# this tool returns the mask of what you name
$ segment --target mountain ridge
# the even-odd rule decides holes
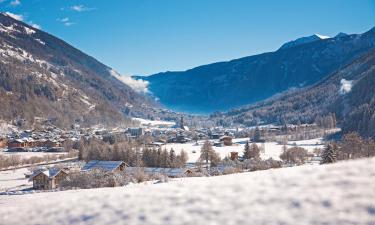
[[[62,40],[13,18],[3,12],[0,16],[0,91],[2,110],[0,110],[0,118],[7,121],[24,119],[32,124],[36,116],[51,119],[58,120],[60,125],[66,125],[76,122],[87,124],[107,123],[111,124],[122,123],[130,123],[126,116],[147,114],[147,106],[156,106],[152,100],[136,92],[127,84],[111,75],[112,69]]]
[[[211,113],[218,110],[222,111],[263,100],[288,89],[309,86],[349,63],[375,47],[375,36],[373,32],[374,28],[362,34],[354,34],[315,41],[279,50],[241,58],[225,62],[214,63],[193,68],[185,71],[167,72],[159,73],[145,77],[135,77],[149,82],[149,89],[156,98],[160,99],[160,103],[174,110],[197,113]]]

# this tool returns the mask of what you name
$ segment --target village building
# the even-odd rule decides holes
[[[31,144],[27,141],[20,139],[14,139],[16,140],[12,140],[7,143],[8,148],[27,148],[31,146]]]
[[[58,188],[63,180],[66,178],[68,174],[66,170],[54,168],[51,168],[47,170],[38,170],[36,171],[31,175],[29,180],[33,182],[33,188],[36,189],[48,190]]]
[[[230,152],[230,159],[233,160],[238,160],[239,158],[238,152]]]
[[[234,139],[230,136],[224,136],[220,138],[220,141],[223,142],[224,145],[227,146],[231,146],[233,144],[232,139]]]
[[[143,172],[151,176],[160,174],[165,175],[172,178],[181,177],[182,177],[186,176],[192,173],[192,170],[187,168],[167,168],[149,167],[126,167],[125,170],[125,172],[130,174],[134,174],[138,172]]]
[[[88,162],[83,166],[82,171],[88,171],[90,170],[99,169],[112,172],[119,171],[124,171],[124,170],[127,166],[127,164],[123,161],[104,161],[96,160],[92,160]]]
[[[0,148],[5,148],[7,145],[7,139],[5,138],[0,138]]]
[[[144,135],[144,129],[142,128],[138,128],[138,127],[136,128],[128,128],[126,132],[127,133],[132,137],[139,137],[143,135]]]

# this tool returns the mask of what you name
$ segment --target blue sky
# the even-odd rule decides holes
[[[311,1],[291,0],[141,0],[5,0],[0,0],[1,11],[10,12],[22,16],[24,21],[39,25],[43,30],[60,38],[117,70],[123,74],[132,74],[145,75],[165,71],[185,70],[197,66],[214,62],[227,60],[269,51],[274,51],[287,41],[316,33],[329,36],[335,36],[340,31],[348,33],[362,33],[375,26],[375,0],[317,0]]]

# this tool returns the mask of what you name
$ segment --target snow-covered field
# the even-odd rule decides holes
[[[195,143],[176,144],[176,143],[171,144],[167,144],[163,146],[169,150],[172,148],[178,153],[183,150],[188,153],[189,158],[188,163],[195,163],[198,159],[200,155],[200,151],[204,141],[199,141],[197,146]],[[242,144],[234,144],[233,146],[213,147],[215,151],[220,154],[221,158],[225,158],[225,157],[230,155],[230,152],[238,152],[240,156],[243,154],[244,146],[244,142],[250,139],[244,138],[240,139],[234,139],[233,141],[234,143],[238,142]],[[280,154],[282,153],[282,149],[283,145],[279,145],[278,143],[274,142],[265,142],[264,145],[264,152],[261,152],[261,158],[266,159],[271,158],[275,159],[279,159]],[[303,147],[304,148],[311,152],[316,148],[324,148],[323,141],[320,137],[316,139],[313,139],[300,141],[296,141],[288,142],[287,148],[295,146]],[[262,143],[258,143],[258,147],[262,147]]]
[[[168,183],[131,185],[125,187],[40,193],[26,195],[0,196],[0,224],[4,225],[31,224],[161,224],[242,224],[343,224],[370,225],[375,224],[375,158],[340,163],[324,166],[304,166],[213,177],[189,178],[175,179]]]
[[[28,181],[24,174],[29,172],[27,168],[21,168],[23,169],[19,169],[4,171],[0,171],[0,193],[3,191],[10,191],[22,189],[27,188],[32,186],[32,183]]]
[[[38,152],[8,152],[0,151],[0,155],[10,156],[11,155],[17,155],[21,157],[22,158],[29,158],[35,156],[39,157],[50,156],[56,156],[65,154],[67,153],[56,153]]]

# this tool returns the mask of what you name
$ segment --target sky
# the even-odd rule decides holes
[[[333,36],[340,32],[351,33],[362,33],[375,26],[375,0],[316,0],[312,1],[294,0],[141,0],[0,0],[0,8],[2,12],[9,12],[19,16],[24,21],[62,39],[77,48],[90,55],[124,75],[148,75],[160,72],[186,70],[197,66],[276,50],[285,42],[316,33],[329,36]]]

